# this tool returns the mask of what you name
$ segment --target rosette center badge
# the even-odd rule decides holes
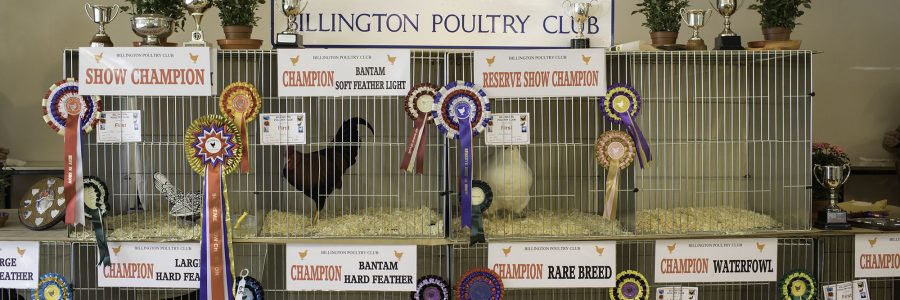
[[[195,155],[205,163],[213,166],[217,166],[224,163],[226,159],[234,156],[233,148],[235,147],[233,140],[233,134],[225,132],[224,126],[218,126],[213,125],[209,126],[204,126],[201,132],[196,135],[197,140],[193,146],[197,151]]]

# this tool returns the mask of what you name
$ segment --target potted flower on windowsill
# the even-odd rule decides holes
[[[250,38],[253,30],[260,18],[255,15],[258,5],[264,3],[264,0],[213,0],[212,4],[219,9],[219,15],[226,38],[217,41],[221,49],[259,49],[262,44],[261,40]]]
[[[801,6],[807,9],[811,8],[811,0],[757,0],[759,3],[750,5],[749,8],[757,11],[761,15],[761,20],[760,24],[766,41],[785,41],[789,40],[793,29],[797,26],[796,19],[805,14],[801,9]]]
[[[688,6],[688,0],[644,0],[636,5],[640,8],[632,12],[632,14],[642,13],[646,19],[642,26],[650,29],[651,41],[654,46],[667,45],[675,44],[681,24],[681,19],[679,14],[680,10]]]
[[[133,16],[132,21],[132,30],[139,36],[143,38],[144,41],[134,42],[134,46],[176,46],[176,43],[168,43],[166,40],[171,33],[182,29],[185,21],[184,12],[179,0],[124,0],[132,5],[134,10],[129,13]],[[128,11],[132,7],[124,6],[122,11]]]

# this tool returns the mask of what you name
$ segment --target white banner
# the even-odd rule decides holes
[[[332,291],[414,291],[417,278],[417,254],[415,245],[384,246],[380,245],[325,245],[287,244],[286,249],[286,289],[293,291],[327,290]]]
[[[307,136],[306,113],[281,113],[279,114],[260,114],[259,123],[260,121],[260,145],[298,145],[307,143],[306,134]]]
[[[531,127],[530,124],[530,113],[493,113],[491,124],[485,131],[485,141],[486,145],[526,145],[530,144]]]
[[[655,255],[655,282],[663,283],[692,282],[773,282],[777,280],[777,257],[778,240],[774,238],[764,238],[760,239],[717,239],[695,240],[656,240]]]
[[[543,242],[521,243],[488,243],[488,266],[501,277],[506,288],[587,288],[610,287],[615,286],[616,262],[616,243],[612,241],[588,241],[584,242]]]
[[[211,63],[211,57],[214,49],[198,47],[110,47],[102,48],[80,47],[79,52],[79,93],[89,95],[167,96],[209,96],[214,94],[215,70]]]
[[[474,52],[474,65],[475,83],[481,86],[491,98],[518,97],[562,97],[603,96],[606,92],[606,65],[604,49],[571,49],[556,50],[478,50]]]
[[[141,112],[138,110],[129,110],[127,111],[102,111],[100,117],[97,127],[97,143],[118,143],[141,142]]]
[[[110,242],[109,246],[111,253],[111,267],[98,266],[98,287],[131,287],[154,288],[199,288],[200,254],[201,245],[197,243],[130,243]]]
[[[855,236],[855,278],[861,278],[888,277],[896,277],[900,276],[900,234],[860,234]]]
[[[402,96],[408,94],[410,73],[410,51],[404,49],[279,49],[277,61],[278,67],[278,93],[279,97],[300,96]]]
[[[306,10],[297,19],[298,28],[307,47],[397,47],[472,48],[548,47],[569,48],[571,38],[576,38],[579,27],[567,13],[562,0],[406,0],[380,1],[346,0],[339,1],[310,0]],[[589,18],[585,24],[584,33],[589,39],[592,47],[610,47],[613,39],[613,0],[597,0],[589,10]],[[281,1],[272,1],[274,23],[273,34],[287,29],[287,20],[281,10]],[[574,0],[571,2],[588,2],[585,0]]]
[[[0,288],[19,289],[36,289],[39,277],[40,243],[38,242],[12,241],[0,242]]]

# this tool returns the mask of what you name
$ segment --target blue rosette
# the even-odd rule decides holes
[[[73,293],[71,285],[66,280],[63,276],[55,273],[48,273],[42,275],[39,277],[38,286],[32,293],[32,300],[73,300],[72,292]]]
[[[469,271],[459,279],[457,289],[460,300],[503,300],[505,292],[502,281],[498,274],[487,268],[478,268]]]
[[[637,147],[637,154],[639,165],[643,169],[645,164],[652,160],[649,144],[637,124],[636,119],[640,111],[642,103],[640,96],[634,88],[626,84],[620,83],[616,83],[609,87],[606,96],[601,99],[601,108],[605,119],[614,124],[622,125],[631,137]]]
[[[418,279],[415,291],[411,293],[410,298],[412,300],[450,300],[450,290],[446,281],[441,277],[433,275],[427,275]]]

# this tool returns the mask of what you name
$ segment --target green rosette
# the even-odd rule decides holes
[[[785,300],[811,300],[815,297],[816,287],[816,279],[805,270],[798,269],[786,273],[780,281],[779,293],[781,298]]]

